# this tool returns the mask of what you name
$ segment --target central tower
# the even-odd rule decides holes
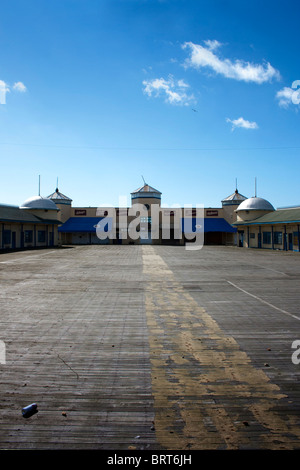
[[[156,236],[156,240],[159,241],[159,221],[157,221],[152,224],[152,220],[153,212],[157,212],[154,209],[152,212],[151,207],[152,209],[154,204],[156,208],[161,206],[161,192],[152,187],[146,183],[141,187],[131,193],[131,201],[132,207],[138,204],[144,205],[147,210],[147,215],[142,216],[140,220],[140,243],[147,243],[152,244],[152,235]]]
[[[143,204],[147,207],[148,211],[150,209],[152,204],[156,204],[161,205],[161,195],[162,193],[154,188],[145,183],[145,185],[139,188],[131,193],[131,201],[132,205],[137,204]]]

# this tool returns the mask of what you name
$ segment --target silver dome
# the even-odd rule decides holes
[[[51,200],[47,198],[44,198],[40,196],[35,196],[26,200],[20,207],[20,209],[31,209],[50,210],[54,210],[58,211],[58,209],[55,203]]]
[[[264,199],[259,197],[252,197],[247,199],[240,204],[236,210],[237,211],[259,210],[266,211],[275,211],[275,210],[271,203]]]

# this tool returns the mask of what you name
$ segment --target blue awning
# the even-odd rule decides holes
[[[222,232],[233,233],[237,232],[237,229],[228,223],[225,219],[221,218],[205,218],[204,221],[204,231],[207,232]]]
[[[81,232],[90,233],[96,233],[96,228],[98,224],[98,231],[105,232],[110,232],[112,229],[112,225],[113,219],[108,217],[70,217],[63,225],[58,228],[58,232],[69,233]],[[224,218],[207,218],[203,219],[191,218],[182,219],[182,232],[189,233],[201,232],[203,229],[203,221],[204,223],[204,232],[222,232],[233,233],[238,232],[236,228],[231,226]]]
[[[102,231],[106,232],[112,230],[112,218],[104,217],[70,217],[58,230],[59,232],[68,233],[80,232],[91,233],[96,233],[96,228],[98,223],[103,220],[102,225]]]
[[[192,218],[182,219],[182,230],[186,233],[190,233],[199,232],[203,230],[203,223],[204,225],[204,233],[211,232],[218,232],[233,233],[238,232],[236,228],[231,226],[225,219],[221,218],[206,218],[202,219]]]

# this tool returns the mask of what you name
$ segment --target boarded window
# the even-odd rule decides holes
[[[274,244],[282,244],[283,241],[282,232],[275,231],[274,234]]]
[[[271,232],[263,232],[263,244],[271,244]]]
[[[43,243],[46,241],[46,232],[44,231],[38,231],[38,242]]]
[[[11,242],[11,231],[9,230],[4,230],[3,233],[3,243],[4,245],[12,243]]]
[[[24,235],[24,239],[25,243],[32,243],[33,239],[33,231],[31,230],[25,230]]]

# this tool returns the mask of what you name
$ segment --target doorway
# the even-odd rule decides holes
[[[239,238],[239,247],[243,247],[244,237],[244,231],[240,231],[238,232]]]
[[[293,251],[293,235],[294,234],[290,233],[288,235],[288,249],[291,251]]]
[[[15,249],[16,247],[16,232],[12,232],[12,249]]]

